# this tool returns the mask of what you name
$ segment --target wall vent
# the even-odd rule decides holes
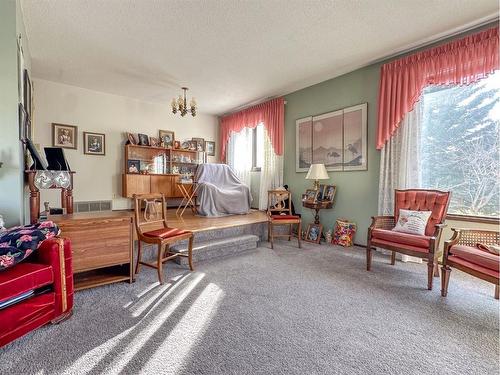
[[[104,211],[108,211],[112,209],[112,202],[110,201],[88,201],[86,202],[75,202],[74,204],[74,208],[75,212],[87,212]]]

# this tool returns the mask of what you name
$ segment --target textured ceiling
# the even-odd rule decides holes
[[[163,101],[168,104],[172,96],[179,95],[181,86],[187,85],[198,101],[202,113],[220,114],[261,99],[290,92],[325,80],[365,65],[377,59],[498,16],[498,0],[333,0],[329,1],[287,0],[256,0],[248,1],[226,0],[185,1],[177,0],[21,0],[32,59],[33,76],[44,79],[148,101]]]

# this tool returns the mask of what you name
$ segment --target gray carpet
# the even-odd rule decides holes
[[[144,269],[135,284],[117,284],[77,293],[72,319],[55,326],[46,326],[0,350],[0,374],[98,374],[102,373],[207,374],[364,374],[375,373],[402,374],[499,374],[499,303],[493,299],[493,286],[457,271],[452,271],[449,294],[446,299],[440,298],[438,278],[434,291],[426,291],[426,265],[400,263],[390,266],[385,256],[375,256],[372,272],[365,272],[364,250],[357,248],[347,249],[306,244],[301,251],[284,240],[272,250],[262,247],[245,254],[198,265],[196,272],[190,273],[176,264],[169,264],[167,272],[168,284],[158,286],[155,270]]]

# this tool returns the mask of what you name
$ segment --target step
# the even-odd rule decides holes
[[[195,263],[201,261],[238,254],[244,251],[257,248],[259,240],[259,236],[248,234],[235,237],[219,238],[210,240],[200,241],[194,240],[193,249],[193,260]],[[177,244],[170,247],[170,251],[173,252],[187,253],[187,244]],[[179,264],[184,265],[188,264],[188,257],[179,257],[174,260]]]

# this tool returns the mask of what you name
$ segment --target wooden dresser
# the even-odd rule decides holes
[[[104,212],[80,213],[61,215],[51,215],[49,219],[57,223],[61,230],[61,236],[70,239],[72,243],[72,255],[74,275],[75,290],[79,290],[122,281],[133,282],[133,211],[106,211]]]

